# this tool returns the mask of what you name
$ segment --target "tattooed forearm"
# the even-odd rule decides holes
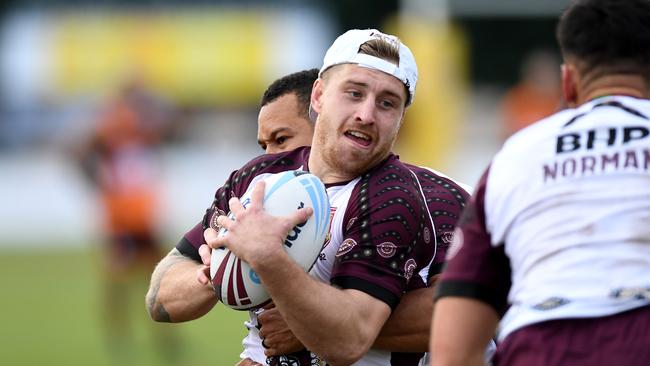
[[[146,297],[146,307],[149,314],[152,319],[159,322],[172,322],[170,316],[164,307],[163,304],[158,301],[158,292],[159,292],[162,279],[167,271],[175,264],[189,259],[183,256],[175,247],[169,254],[160,261],[154,270],[151,279],[150,287]]]

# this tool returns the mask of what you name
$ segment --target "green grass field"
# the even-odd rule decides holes
[[[2,292],[0,303],[0,363],[10,366],[27,365],[71,365],[131,365],[136,366],[176,365],[193,366],[208,365],[212,366],[233,365],[239,360],[242,339],[246,332],[243,323],[247,316],[246,312],[234,311],[219,304],[203,318],[190,322],[178,324],[158,324],[149,319],[144,306],[147,283],[132,283],[133,293],[130,310],[132,328],[127,337],[120,337],[131,348],[110,348],[106,341],[106,329],[101,307],[102,293],[98,253],[84,249],[72,249],[60,250],[53,249],[41,251],[0,251],[0,288]],[[167,346],[160,349],[155,346],[154,335],[165,338],[174,338],[180,340],[178,349]]]

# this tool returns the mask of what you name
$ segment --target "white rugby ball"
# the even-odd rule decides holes
[[[285,216],[302,207],[312,207],[314,213],[305,223],[295,226],[289,233],[284,243],[284,247],[290,257],[298,263],[305,271],[309,271],[315,262],[321,250],[329,230],[330,216],[330,206],[325,187],[319,178],[307,172],[296,170],[269,175],[263,178],[266,184],[263,204],[265,211],[274,216]],[[258,276],[245,261],[241,260],[226,248],[212,249],[210,272],[213,286],[221,302],[234,309],[241,310],[251,310],[265,305],[270,302],[270,298]],[[240,199],[245,208],[250,204],[250,195],[255,181]],[[227,230],[221,229],[218,235],[227,235]]]

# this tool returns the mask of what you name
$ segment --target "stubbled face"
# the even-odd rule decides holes
[[[290,93],[282,96],[261,108],[258,117],[258,143],[263,150],[268,154],[292,150],[298,147],[311,145],[314,129],[314,124],[303,117],[295,93]]]
[[[382,72],[352,64],[344,64],[327,71],[325,78],[317,80],[312,95],[312,106],[319,115],[311,154],[316,153],[324,171],[335,174],[321,174],[321,179],[328,181],[328,175],[333,175],[340,179],[352,179],[379,163],[388,156],[395,142],[405,109],[406,92],[401,80]],[[310,168],[318,168],[313,166],[310,159]]]

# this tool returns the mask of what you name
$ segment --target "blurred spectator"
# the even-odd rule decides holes
[[[522,65],[520,81],[506,93],[501,106],[504,119],[504,137],[507,137],[524,127],[559,110],[561,97],[560,80],[560,65],[558,57],[552,51],[540,49],[532,52],[526,57]]]
[[[129,363],[134,350],[132,335],[135,318],[146,318],[145,313],[135,313],[132,305],[135,299],[141,310],[142,295],[146,290],[149,275],[157,262],[162,257],[163,249],[157,237],[157,217],[159,164],[157,151],[171,130],[173,120],[171,107],[146,89],[140,79],[133,78],[128,80],[101,112],[94,129],[87,140],[82,143],[76,154],[83,173],[97,190],[103,213],[105,244],[103,254],[104,279],[105,283],[103,306],[108,344],[111,354],[121,356],[120,363]],[[175,357],[177,340],[169,339],[169,330],[163,334],[158,328],[153,334],[160,354],[167,358]]]

